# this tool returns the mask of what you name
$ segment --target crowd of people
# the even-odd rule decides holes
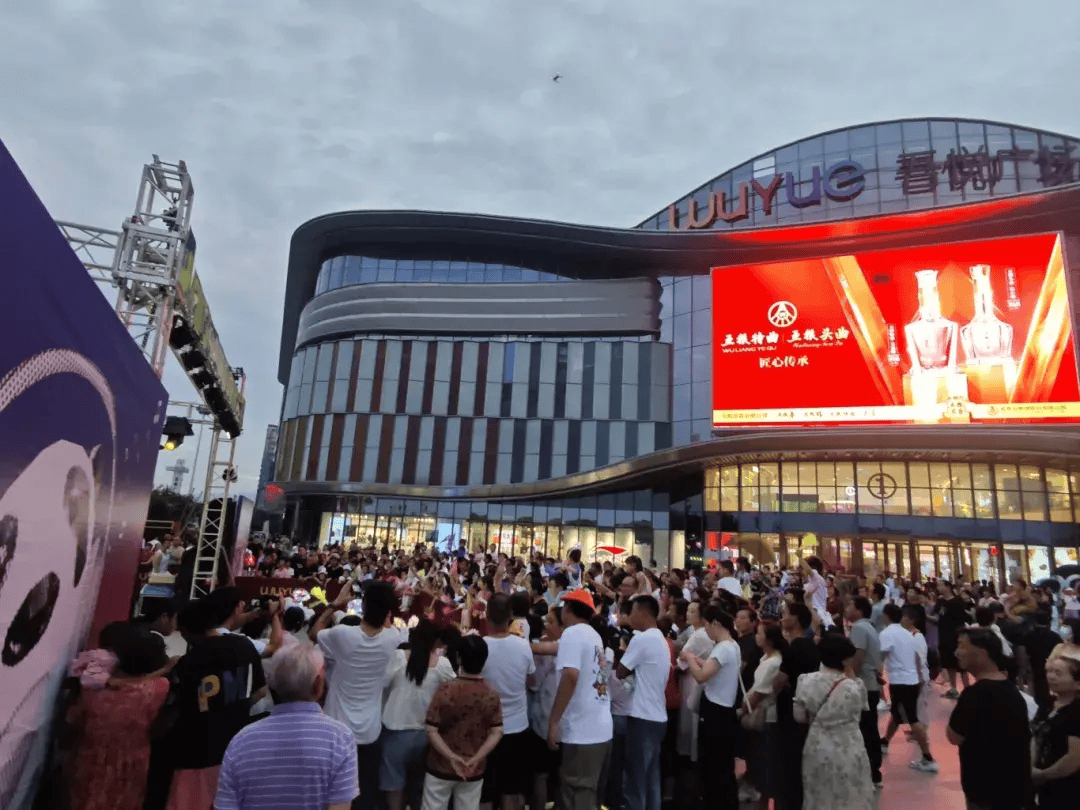
[[[935,700],[955,699],[945,735],[959,753],[962,787],[971,809],[1075,808],[1080,797],[1080,622],[1069,598],[1016,580],[999,596],[992,582],[910,582],[883,574],[869,581],[829,572],[819,558],[808,555],[795,570],[725,559],[713,567],[659,570],[636,557],[587,562],[576,548],[563,560],[488,551],[338,547],[311,551],[283,546],[251,548],[250,570],[340,585],[336,596],[246,604],[236,587],[220,587],[201,600],[147,604],[140,619],[104,628],[97,647],[73,661],[66,745],[72,808],[220,810],[275,808],[475,808],[591,810],[659,810],[663,806],[735,809],[747,802],[778,808],[870,809],[882,784],[882,766],[902,729],[918,751],[910,766],[933,780],[938,768],[929,733]]]

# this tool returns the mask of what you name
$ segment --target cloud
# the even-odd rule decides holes
[[[665,4],[647,0],[237,0],[215,4],[156,0],[136,4],[59,0],[11,0],[0,7],[0,134],[56,218],[115,228],[132,211],[141,165],[154,154],[187,161],[194,177],[198,266],[229,361],[248,371],[248,415],[238,455],[242,476],[257,476],[266,425],[277,420],[281,400],[276,365],[289,239],[293,230],[309,217],[340,209],[419,207],[630,227],[712,177],[774,146],[830,128],[880,119],[928,114],[981,117],[1080,134],[1080,113],[1060,85],[1080,67],[1080,54],[1068,38],[1046,32],[1080,30],[1080,5],[1033,0],[1017,15],[1014,5],[992,0],[975,6],[915,0],[901,6],[838,0],[816,3],[693,0]],[[175,367],[165,378],[174,399],[195,397]]]

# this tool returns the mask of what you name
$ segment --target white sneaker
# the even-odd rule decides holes
[[[876,710],[880,713],[884,713],[890,711],[889,705],[884,699],[880,699]]]
[[[927,773],[937,774],[939,771],[938,765],[935,761],[927,760],[923,757],[920,758],[911,762],[909,767],[912,769]]]

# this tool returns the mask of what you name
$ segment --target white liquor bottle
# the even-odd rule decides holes
[[[915,271],[918,287],[919,309],[913,321],[904,327],[912,374],[917,375],[929,372],[947,372],[956,369],[958,325],[942,316],[936,269]]]
[[[966,365],[998,365],[1012,362],[1013,327],[997,318],[994,311],[994,300],[989,265],[982,264],[969,267],[974,290],[975,313],[972,321],[961,328],[960,335]]]

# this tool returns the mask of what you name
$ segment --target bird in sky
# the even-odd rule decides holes
[[[559,82],[562,77],[561,74],[556,73],[553,77],[552,75],[552,81],[557,83],[558,82]]]

